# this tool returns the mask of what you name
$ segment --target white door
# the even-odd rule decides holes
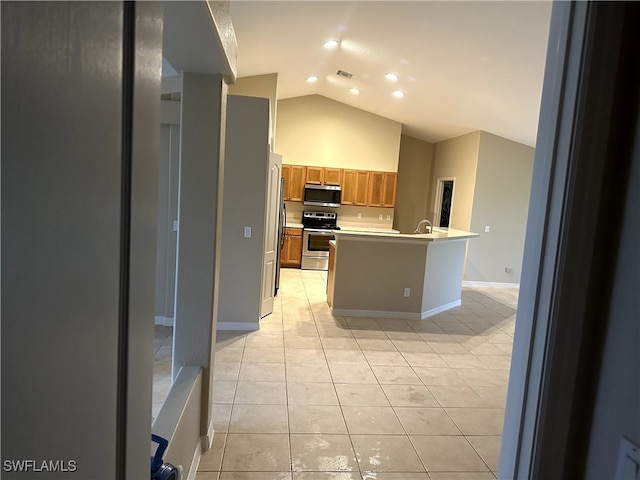
[[[265,207],[265,226],[264,249],[262,275],[261,311],[260,316],[261,318],[273,312],[273,306],[275,290],[275,280],[277,265],[277,250],[279,247],[278,236],[279,200],[280,202],[281,170],[282,158],[279,154],[269,153],[269,159],[268,180]]]

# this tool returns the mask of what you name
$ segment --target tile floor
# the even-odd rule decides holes
[[[214,403],[215,431],[213,447],[201,457],[197,480],[402,480],[475,480],[494,479],[498,461],[518,290],[514,289],[464,289],[462,306],[423,321],[332,317],[326,303],[326,273],[283,269],[281,286],[272,315],[262,320],[260,332],[218,332],[214,374]]]

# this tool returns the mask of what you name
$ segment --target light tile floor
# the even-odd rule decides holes
[[[197,480],[402,480],[479,480],[496,478],[518,289],[464,288],[462,306],[422,321],[333,317],[326,303],[326,272],[284,270],[273,314],[262,320],[260,332],[218,332],[214,374],[214,409],[215,433],[212,449],[202,455]]]

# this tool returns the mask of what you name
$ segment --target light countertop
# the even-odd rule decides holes
[[[395,234],[399,234],[399,231],[391,228],[379,227],[368,227],[358,226],[340,225],[340,232],[355,232],[374,233]]]
[[[471,232],[453,229],[434,228],[433,233],[423,234],[401,234],[394,230],[389,232],[373,231],[338,230],[334,232],[336,239],[355,239],[396,242],[401,242],[405,241],[414,243],[447,241],[468,239],[479,236],[479,234]]]
[[[286,226],[286,228],[298,228],[302,229],[303,227],[304,226],[300,223],[296,223],[287,221]]]

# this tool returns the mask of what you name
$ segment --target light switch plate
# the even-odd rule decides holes
[[[617,462],[615,480],[640,480],[640,447],[624,435],[621,440],[619,450]]]
[[[490,226],[486,225],[488,226],[485,226],[485,233],[490,233]]]
[[[246,238],[250,238],[252,234],[251,231],[251,227],[249,226],[245,226],[244,229],[244,237]]]

